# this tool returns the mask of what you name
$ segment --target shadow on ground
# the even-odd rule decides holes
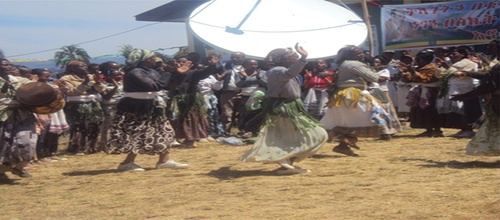
[[[211,170],[208,174],[204,174],[206,175],[217,178],[220,180],[229,180],[243,177],[258,176],[275,176],[277,175],[276,170],[271,171],[255,170],[231,170],[230,167],[222,167],[217,170]]]
[[[345,157],[345,155],[335,155],[319,154],[314,154],[316,155],[312,155],[311,158],[317,159],[330,158],[338,158]]]
[[[111,169],[109,170],[96,170],[80,171],[76,171],[63,173],[63,175],[68,176],[74,176],[91,175],[98,175],[112,173],[120,173],[124,171],[119,171],[116,169]]]
[[[442,162],[430,160],[423,160],[431,164],[420,165],[418,166],[429,167],[443,167],[460,169],[477,168],[500,168],[500,160],[498,161],[492,162],[472,161],[466,162],[456,161],[454,160],[446,162]]]
[[[8,180],[4,180],[0,181],[0,185],[19,185],[21,184],[15,181],[18,181],[14,179],[10,179]]]

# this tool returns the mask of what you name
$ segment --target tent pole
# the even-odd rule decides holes
[[[367,4],[367,0],[361,0],[361,3],[363,10],[364,17],[365,23],[367,26],[369,40],[370,48],[370,55],[373,56],[374,56],[374,43],[372,31],[370,20],[370,17],[368,11]]]

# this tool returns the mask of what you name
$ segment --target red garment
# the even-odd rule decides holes
[[[325,77],[320,77],[319,78],[318,73],[313,73],[312,77],[306,74],[304,77],[304,89],[317,88],[322,88],[327,87],[334,82],[334,72],[330,70],[328,70],[324,73],[320,74]]]
[[[100,79],[99,79],[101,83],[105,82],[106,78],[104,75],[100,75]]]

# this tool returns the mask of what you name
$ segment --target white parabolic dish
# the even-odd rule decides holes
[[[187,25],[200,40],[209,45],[229,52],[240,51],[245,53],[248,57],[260,59],[264,58],[268,52],[276,48],[293,47],[297,42],[309,52],[308,60],[332,57],[343,47],[347,45],[361,45],[367,37],[367,28],[364,22],[353,12],[338,5],[322,0],[214,0],[201,5],[192,12]]]

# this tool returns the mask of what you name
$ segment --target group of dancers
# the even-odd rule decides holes
[[[242,52],[234,52],[233,64],[239,64],[221,71],[220,56],[208,56],[201,65],[194,65],[192,56],[182,57],[163,63],[152,51],[139,49],[132,52],[127,59],[124,68],[110,61],[90,68],[81,61],[71,61],[66,67],[66,75],[51,84],[66,97],[66,105],[63,110],[49,115],[35,114],[15,100],[16,90],[33,81],[16,75],[13,67],[8,60],[2,58],[0,69],[0,138],[0,180],[8,180],[7,172],[24,177],[31,177],[23,168],[34,159],[38,134],[45,132],[45,136],[37,141],[53,146],[55,137],[46,134],[52,132],[58,134],[69,127],[70,139],[68,151],[77,154],[99,152],[128,154],[116,169],[123,171],[145,171],[134,159],[140,154],[159,155],[155,168],[183,169],[189,166],[170,159],[169,152],[178,139],[184,139],[183,145],[193,146],[196,140],[209,137],[219,128],[222,135],[231,129],[233,119],[230,114],[236,105],[232,102],[235,91],[228,90],[226,101],[221,104],[221,115],[216,112],[213,92],[205,93],[202,85],[212,88],[226,88],[237,85],[247,85],[245,92],[238,90],[240,97],[244,92],[246,111],[239,119],[246,122],[239,128],[252,127],[257,130],[249,130],[256,138],[254,144],[240,159],[244,162],[278,163],[277,174],[284,175],[305,173],[310,171],[294,165],[316,153],[325,142],[335,139],[340,143],[332,151],[350,156],[358,156],[352,149],[358,149],[357,137],[378,137],[383,140],[390,140],[401,128],[397,113],[387,92],[381,89],[390,76],[368,65],[365,52],[357,46],[347,46],[339,50],[335,59],[336,68],[333,75],[329,63],[322,59],[315,61],[316,70],[313,74],[307,67],[307,51],[297,44],[294,48],[280,48],[270,51],[264,60],[267,71],[259,71],[257,60],[241,59]],[[419,136],[437,137],[442,136],[440,120],[439,97],[449,96],[442,101],[448,103],[451,109],[459,111],[474,105],[462,100],[476,100],[485,108],[478,131],[467,147],[467,153],[475,155],[500,155],[499,106],[499,70],[498,57],[485,60],[479,69],[460,69],[459,60],[448,63],[445,59],[436,58],[434,51],[423,50],[417,53],[414,63],[397,65],[402,81],[411,85],[407,103],[410,107],[410,127],[428,129]],[[37,70],[36,81],[46,82],[50,75],[47,71]],[[54,147],[44,147],[45,151],[38,153],[44,157],[53,157]],[[240,71],[239,79],[236,83],[227,70]],[[481,83],[470,85],[472,77],[479,78]],[[443,89],[443,82],[459,85]],[[40,121],[45,118],[46,123],[42,127]],[[226,121],[217,121],[218,115]]]

